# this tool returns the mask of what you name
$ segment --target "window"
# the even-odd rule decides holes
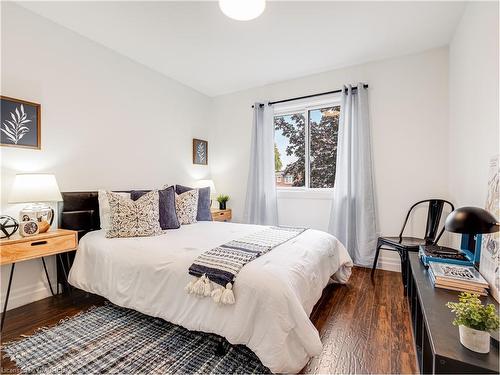
[[[300,109],[286,112],[277,110],[274,117],[275,141],[275,161],[276,183],[277,187],[313,188],[334,188],[339,119],[340,115],[340,105],[331,102],[320,105],[312,106],[303,105]]]

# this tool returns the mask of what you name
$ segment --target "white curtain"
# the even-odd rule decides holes
[[[253,117],[252,140],[250,157],[249,174],[247,185],[247,190],[244,217],[245,223],[265,225],[278,225],[277,203],[274,165],[274,137],[273,114],[272,107],[265,103],[255,103]]]
[[[336,172],[334,195],[330,220],[329,231],[343,243],[352,257],[355,264],[369,267],[373,261],[377,238],[377,228],[372,170],[371,142],[367,91],[362,84],[358,84],[356,91],[350,85],[342,92],[342,105],[339,125]]]

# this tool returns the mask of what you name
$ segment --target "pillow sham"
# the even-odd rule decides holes
[[[199,192],[195,189],[183,193],[176,196],[175,202],[177,214],[178,219],[181,225],[196,223],[197,221],[197,212]]]
[[[103,189],[99,189],[98,192],[99,216],[101,229],[108,230],[110,226],[110,207],[107,195],[107,191]],[[131,195],[128,193],[114,193],[126,198],[130,198]]]
[[[197,189],[192,188],[181,185],[176,185],[176,193],[181,194],[193,190],[198,190],[199,192],[197,211],[197,221],[212,221],[212,216],[210,208],[211,206],[210,191],[210,187],[206,187]]]
[[[127,237],[154,236],[162,233],[159,221],[159,197],[158,190],[154,190],[140,197],[136,202],[112,192],[107,192],[110,209],[110,226],[106,233],[106,238]]]
[[[161,229],[165,230],[168,229],[176,229],[180,227],[179,221],[177,217],[175,202],[175,191],[174,186],[170,186],[158,191],[159,195],[159,220]],[[135,190],[131,192],[131,199],[135,201],[150,191],[151,190]]]

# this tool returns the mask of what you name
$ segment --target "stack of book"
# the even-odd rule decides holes
[[[471,266],[465,266],[431,261],[429,264],[428,272],[431,281],[435,287],[452,290],[474,293],[481,295],[487,295],[487,289],[489,286],[487,282],[475,268]]]

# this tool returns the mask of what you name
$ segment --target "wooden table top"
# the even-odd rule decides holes
[[[17,232],[9,238],[4,238],[0,239],[0,246],[10,245],[30,241],[38,241],[63,235],[75,234],[76,232],[71,230],[61,229],[54,229],[47,232],[39,234],[32,236],[24,237],[20,236],[18,232]]]

